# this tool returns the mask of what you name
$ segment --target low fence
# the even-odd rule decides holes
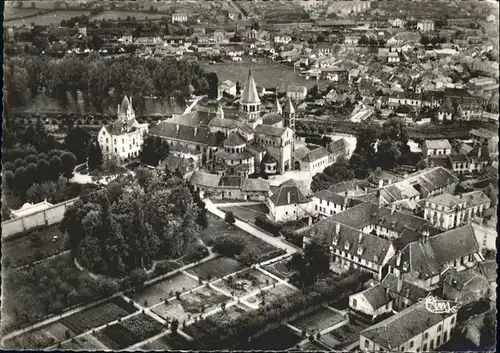
[[[75,198],[57,204],[53,206],[30,215],[2,222],[2,239],[5,240],[18,233],[23,232],[38,227],[46,225],[50,225],[61,222],[64,216],[66,209],[80,198]]]

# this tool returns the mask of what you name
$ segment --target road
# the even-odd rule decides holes
[[[274,237],[262,231],[248,223],[238,220],[237,219],[234,225],[239,228],[264,241],[280,249],[286,250],[287,254],[291,254],[296,253],[300,249],[297,247],[295,247],[290,244],[286,243],[278,237]],[[217,205],[212,203],[210,199],[206,198],[202,200],[206,203],[205,204],[208,211],[222,219],[225,217],[225,212],[224,212],[217,208]]]

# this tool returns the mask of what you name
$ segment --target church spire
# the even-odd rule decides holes
[[[240,97],[240,102],[246,104],[258,104],[261,102],[258,93],[253,75],[252,70],[251,72],[251,67],[249,67],[248,75],[243,88],[243,92],[241,98]]]
[[[282,115],[283,113],[282,108],[279,101],[278,96],[276,96],[276,100],[275,105],[276,113]]]

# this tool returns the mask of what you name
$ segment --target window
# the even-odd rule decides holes
[[[365,339],[365,344],[364,342],[365,348],[367,348],[369,347],[369,341]],[[355,308],[354,302],[355,304],[355,300],[353,300],[353,305]]]
[[[409,342],[409,347],[412,348],[413,348],[414,344],[414,342],[412,341]]]
[[[420,352],[420,348],[416,348],[416,352]]]
[[[448,337],[446,336],[448,336],[448,332],[446,331],[445,330],[443,337],[443,343],[446,342]]]
[[[441,324],[439,325],[438,326],[437,331],[440,332],[441,332],[442,328]]]
[[[436,347],[439,347],[441,344],[441,336],[438,336],[437,339],[436,343]]]
[[[455,317],[452,317],[451,322],[450,321],[451,325],[453,325],[455,321]]]
[[[428,333],[426,333],[428,332],[424,333],[424,340],[428,338]]]
[[[423,345],[423,347],[422,351],[425,352],[427,351],[427,343]]]
[[[357,305],[357,300],[355,299],[353,299],[352,304],[352,305],[355,309]],[[367,340],[366,342],[368,342]],[[365,345],[366,347],[366,344]]]

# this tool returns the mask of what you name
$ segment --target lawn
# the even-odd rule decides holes
[[[147,306],[151,306],[174,296],[177,291],[181,292],[181,293],[196,287],[200,284],[192,278],[184,274],[180,273],[143,289],[138,292],[131,293],[129,296],[141,305]]]
[[[290,271],[287,267],[287,263],[289,262],[289,258],[284,260],[268,265],[264,267],[265,270],[283,279],[287,279],[291,277],[293,273],[294,272]]]
[[[224,257],[220,257],[203,263],[188,270],[188,272],[202,278],[220,278],[235,272],[243,268],[241,264],[237,261],[231,258]]]
[[[83,333],[93,328],[98,327],[122,317],[129,315],[137,310],[134,306],[124,301],[120,298],[115,298],[115,299],[95,307],[85,310],[64,318],[60,321],[77,334]]]
[[[327,328],[335,325],[341,322],[346,319],[342,315],[327,308],[320,308],[314,312],[291,323],[294,326],[302,330],[306,330],[309,332],[319,332]]]
[[[171,301],[166,304],[164,303],[152,309],[153,312],[161,317],[166,320],[169,319],[176,319],[180,321],[178,322],[182,322],[187,319],[192,315],[185,311],[182,301],[176,300]]]
[[[67,249],[67,235],[59,230],[59,224],[48,227],[31,231],[22,236],[13,238],[3,242],[2,252],[4,264],[8,263],[14,267],[18,267],[26,265],[38,260],[40,260],[61,252]],[[53,241],[54,236],[58,237],[57,241]]]
[[[196,314],[210,311],[212,308],[230,300],[230,298],[210,288],[203,287],[186,296],[181,297],[181,300],[184,310],[189,313]]]
[[[269,211],[266,205],[262,204],[258,205],[236,206],[219,207],[224,212],[232,211],[236,218],[248,222],[254,223],[257,216],[264,214],[268,214]]]
[[[244,342],[238,344],[233,348],[236,350],[263,350],[267,351],[272,350],[285,350],[290,348],[294,346],[303,339],[290,330],[290,329],[285,326],[281,326],[280,328],[273,330],[258,337],[253,339],[249,343],[245,338]]]
[[[121,350],[157,334],[160,333],[163,328],[161,324],[146,314],[139,314],[120,323],[115,324],[105,328],[97,333],[96,337],[109,348],[115,350]]]
[[[262,288],[266,286],[271,285],[277,281],[258,270],[254,269],[247,269],[247,270],[240,272],[233,276],[230,276],[224,279],[221,279],[213,283],[213,285],[226,291],[232,293],[237,296],[241,296]]]
[[[86,350],[104,350],[105,345],[92,335],[87,335],[77,338],[73,339],[61,345],[62,346],[57,348],[63,351],[75,350],[77,351]]]

